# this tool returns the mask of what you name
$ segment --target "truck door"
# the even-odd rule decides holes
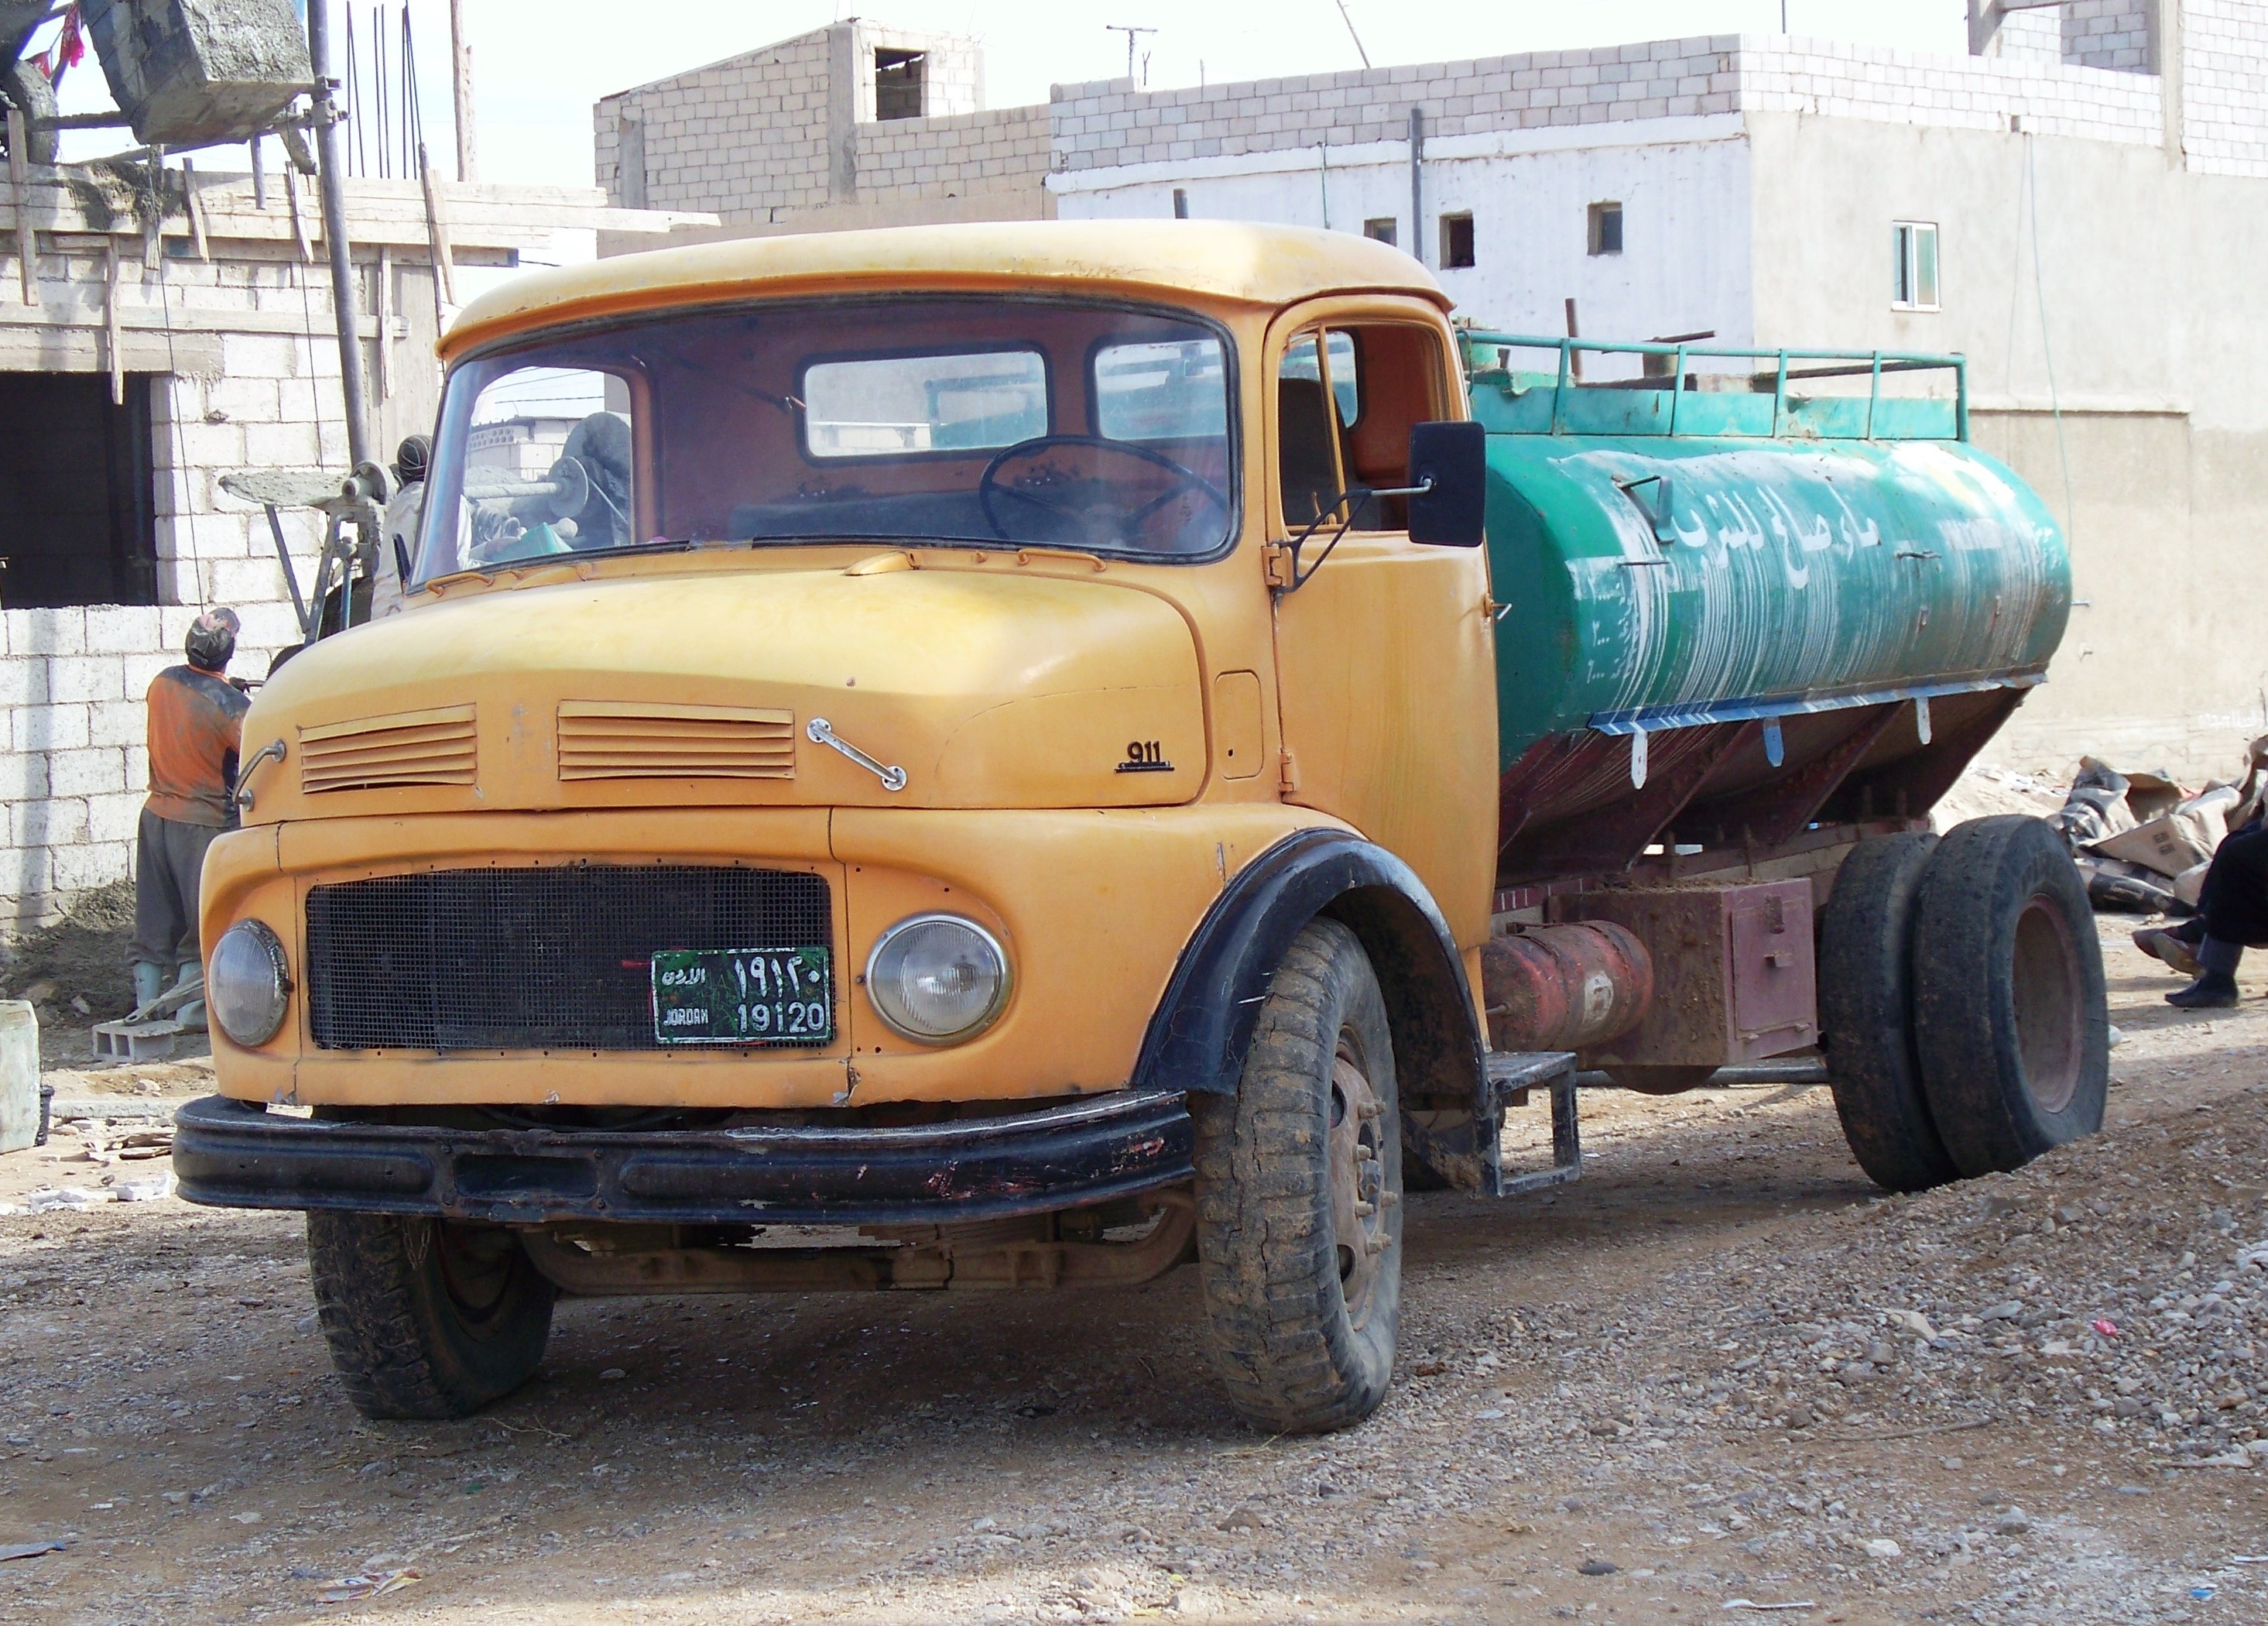
[[[1290,314],[1271,332],[1265,364],[1275,381],[1267,442],[1273,477],[1266,496],[1276,580],[1289,580],[1284,544],[1314,527],[1299,551],[1303,585],[1276,588],[1276,646],[1286,800],[1336,816],[1407,861],[1428,886],[1461,945],[1472,947],[1485,938],[1495,865],[1497,750],[1496,703],[1485,549],[1416,546],[1408,539],[1406,499],[1382,497],[1351,505],[1336,500],[1348,488],[1404,485],[1410,428],[1430,419],[1464,416],[1462,388],[1451,368],[1448,335],[1438,319],[1354,307]],[[1319,568],[1315,564],[1344,519],[1351,522]]]

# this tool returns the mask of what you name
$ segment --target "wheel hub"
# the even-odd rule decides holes
[[[1331,1211],[1342,1289],[1351,1322],[1359,1328],[1367,1316],[1381,1258],[1394,1240],[1388,1217],[1395,1194],[1385,1191],[1385,1171],[1381,1145],[1385,1109],[1357,1061],[1343,1046],[1334,1063],[1327,1151]]]

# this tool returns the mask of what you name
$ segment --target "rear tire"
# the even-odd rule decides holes
[[[1390,1031],[1378,981],[1359,941],[1343,923],[1319,918],[1293,940],[1263,1004],[1235,1097],[1192,1097],[1201,1289],[1212,1358],[1234,1407],[1250,1424],[1272,1433],[1311,1433],[1344,1428],[1370,1415],[1389,1387],[1397,1340],[1402,1235],[1402,1147]]]
[[[537,1271],[516,1237],[504,1227],[381,1215],[313,1212],[307,1216],[308,1252],[320,1322],[352,1402],[366,1417],[439,1421],[467,1416],[519,1387],[536,1370],[547,1344],[556,1288]]]
[[[1943,838],[1917,891],[1912,949],[1916,1051],[1931,1117],[1955,1165],[1965,1177],[2014,1169],[2055,1146],[2095,1133],[2102,1126],[2108,1083],[2108,1015],[2100,946],[2086,890],[2062,837],[2043,821],[2006,815],[1963,823]]]
[[[1894,1192],[1917,1192],[1948,1183],[1961,1176],[1931,1117],[1914,1045],[1911,948],[1916,894],[1940,840],[1933,834],[1915,832],[1865,840],[1844,859],[1822,916],[1817,968],[1820,1027],[1835,1104],[1851,1151],[1869,1179]]]

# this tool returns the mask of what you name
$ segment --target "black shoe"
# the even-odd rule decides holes
[[[2168,1003],[2183,1009],[2220,1009],[2235,1008],[2241,1003],[2241,994],[2233,976],[2226,972],[2202,972],[2190,987],[2164,996]]]

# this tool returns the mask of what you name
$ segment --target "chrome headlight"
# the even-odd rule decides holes
[[[968,1038],[991,1022],[1005,1001],[1010,977],[1005,954],[992,935],[966,918],[929,913],[902,921],[882,935],[868,960],[865,980],[869,999],[888,1026],[905,1037],[925,1044]]]
[[[291,987],[285,949],[276,933],[262,922],[247,920],[229,928],[210,954],[205,997],[210,1013],[231,1040],[250,1048],[266,1043],[279,1031],[286,1016]]]

